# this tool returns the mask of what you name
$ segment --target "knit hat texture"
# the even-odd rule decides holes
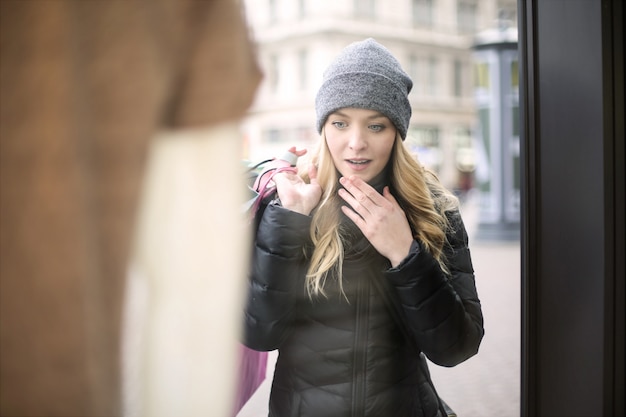
[[[394,124],[403,140],[405,140],[411,115],[411,109],[408,96],[413,84],[409,76],[405,73],[397,59],[383,46],[370,38],[363,41],[352,43],[345,48],[330,65],[323,74],[323,82],[317,94],[315,103],[317,116],[316,128],[320,133],[329,115],[339,109],[351,107],[375,110],[387,116]]]

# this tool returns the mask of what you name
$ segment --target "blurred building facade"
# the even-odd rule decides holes
[[[349,43],[371,37],[387,47],[399,60],[415,83],[409,96],[413,110],[407,143],[418,155],[421,162],[438,172],[446,186],[457,189],[466,188],[473,175],[476,160],[472,144],[478,121],[474,93],[474,74],[472,48],[476,34],[495,25],[498,18],[516,22],[516,0],[245,0],[247,18],[258,49],[259,59],[265,75],[255,101],[242,125],[246,143],[246,158],[252,160],[275,156],[294,145],[311,149],[316,140],[314,100],[324,70],[341,49]]]

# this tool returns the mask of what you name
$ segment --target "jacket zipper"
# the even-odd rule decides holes
[[[357,283],[356,312],[355,327],[354,350],[353,383],[352,408],[352,417],[359,417],[364,416],[365,412],[365,384],[366,376],[368,324],[367,316],[369,307],[369,286],[367,280],[363,279],[359,279]]]

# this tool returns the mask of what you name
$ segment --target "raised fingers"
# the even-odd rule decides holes
[[[378,193],[374,188],[358,177],[340,178],[340,182],[350,195],[351,199],[349,200],[343,199],[349,202],[352,201],[356,204],[364,207],[370,209],[376,206],[383,206],[386,202],[385,198]]]
[[[290,152],[294,154],[299,157],[302,156],[307,153],[307,149],[297,150],[296,146],[293,146],[288,149],[288,152]]]
[[[338,193],[341,198],[350,206],[352,210],[347,209],[348,208],[344,206],[345,209],[358,213],[362,217],[363,217],[370,212],[366,205],[360,202],[349,192],[344,189],[340,189]]]
[[[345,178],[341,178],[340,181],[344,188],[339,190],[339,195],[351,208],[355,212],[363,219],[367,219],[376,210],[377,206],[374,200],[379,196],[376,190],[363,181],[360,183],[355,183],[349,179]]]

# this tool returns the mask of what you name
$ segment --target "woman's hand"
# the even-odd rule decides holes
[[[310,164],[308,171],[310,182],[306,183],[300,176],[294,173],[283,172],[277,174],[273,177],[282,206],[288,209],[305,215],[309,215],[319,202],[323,191],[317,181],[317,169],[314,164]],[[297,151],[294,147],[289,150],[299,156],[305,155],[306,150]]]
[[[382,196],[372,187],[360,178],[352,176],[348,178],[342,177],[340,181],[344,188],[339,190],[339,194],[351,208],[342,205],[342,211],[357,225],[364,235],[379,253],[387,258],[391,263],[392,267],[396,267],[409,253],[413,238],[406,215],[390,192],[388,187],[384,187]]]

